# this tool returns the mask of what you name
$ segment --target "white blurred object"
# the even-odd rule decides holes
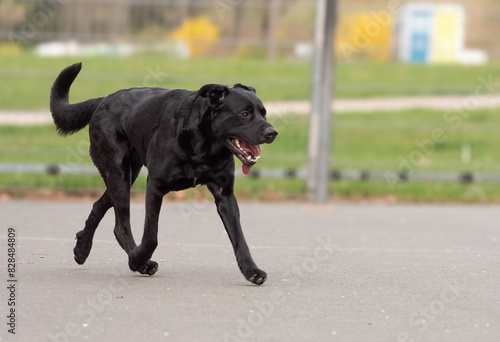
[[[185,42],[180,41],[175,43],[173,51],[173,55],[177,57],[185,59],[189,58],[191,53],[189,44],[188,44]]]
[[[36,55],[43,57],[53,57],[76,56],[114,56],[125,57],[134,54],[140,50],[137,46],[130,44],[109,44],[105,43],[87,44],[80,44],[75,41],[70,41],[66,42],[52,42],[42,43],[36,46],[35,51]]]
[[[135,46],[131,44],[119,44],[115,46],[117,56],[124,57],[129,56],[135,54],[139,49]]]
[[[486,51],[477,49],[468,49],[461,51],[461,52],[458,57],[459,59],[459,63],[463,65],[479,65],[486,64],[488,61],[488,55]]]
[[[67,42],[52,42],[42,43],[36,46],[35,50],[35,54],[42,57],[53,57],[72,56],[76,56],[80,54],[80,47],[78,43],[74,41]]]
[[[312,58],[313,52],[313,47],[311,43],[296,43],[294,47],[294,53],[295,57],[302,59],[308,59]]]

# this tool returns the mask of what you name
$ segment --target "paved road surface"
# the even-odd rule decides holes
[[[161,264],[158,272],[153,278],[128,272],[126,256],[115,241],[112,233],[113,215],[109,212],[96,234],[94,248],[86,264],[80,267],[72,259],[74,235],[81,227],[91,206],[90,202],[56,202],[11,201],[0,203],[0,215],[3,227],[0,233],[0,264],[2,268],[0,282],[1,341],[455,341],[497,341],[500,334],[500,206],[429,206],[354,204],[335,204],[320,206],[297,203],[241,203],[242,221],[257,264],[269,273],[268,281],[261,287],[246,282],[238,271],[230,245],[212,203],[199,202],[165,203],[160,220],[160,243],[154,257]],[[9,224],[16,228],[17,242],[16,324],[15,337],[7,332],[8,298],[6,230]],[[132,223],[138,240],[144,213],[143,203],[132,203]]]

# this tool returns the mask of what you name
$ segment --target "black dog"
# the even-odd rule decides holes
[[[158,88],[135,88],[119,91],[106,97],[93,99],[75,104],[69,104],[68,97],[70,87],[81,69],[81,62],[63,70],[55,81],[51,90],[50,109],[59,134],[64,135],[72,134],[89,125],[90,154],[104,181],[107,189],[99,200],[95,202],[83,230],[77,233],[77,242],[74,251],[75,259],[78,264],[83,264],[90,252],[95,231],[99,223],[109,208],[114,207],[116,221],[114,231],[119,244],[128,253],[130,270],[153,276],[158,268],[158,264],[150,259],[157,245],[158,220],[163,196],[170,191],[178,191],[201,184],[206,185],[215,198],[216,206],[233,246],[239,268],[248,281],[260,285],[264,283],[267,276],[253,261],[241,229],[238,205],[233,192],[235,164],[233,154],[243,162],[243,171],[246,175],[260,156],[259,144],[273,142],[277,134],[276,129],[266,121],[266,110],[253,88],[238,84],[231,88],[223,85],[207,84],[197,91],[173,90]],[[132,236],[130,224],[130,189],[144,164],[148,169],[145,228],[141,243],[137,246]]]

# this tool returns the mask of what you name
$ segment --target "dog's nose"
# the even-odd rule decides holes
[[[269,127],[265,130],[264,134],[265,136],[266,143],[272,143],[278,134],[277,130],[273,127]]]

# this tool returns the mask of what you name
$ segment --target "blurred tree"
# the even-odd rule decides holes
[[[278,50],[276,38],[276,33],[279,21],[281,6],[281,0],[272,0],[264,2],[267,4],[263,21],[262,29],[263,37],[263,42],[266,47],[267,54],[267,58],[272,60],[276,59],[278,54]]]
[[[180,25],[187,19],[189,15],[190,6],[190,0],[177,0],[177,8],[178,16],[176,26]]]
[[[131,11],[129,21],[130,31],[134,33],[148,34],[149,33],[155,33],[155,27],[162,28],[165,24],[165,13],[164,15],[165,7],[163,6],[159,6],[139,4],[135,4],[131,6],[130,11]],[[165,10],[169,10],[171,13],[170,7]]]
[[[62,25],[60,33],[64,39],[77,39],[80,41],[90,41],[92,36],[93,16],[93,8],[87,4],[80,2],[68,2],[62,6],[61,10],[62,16]]]
[[[238,49],[239,47],[242,36],[243,21],[245,8],[244,3],[243,1],[239,1],[234,7],[234,17],[233,21],[232,38],[232,42],[234,45],[235,49]]]
[[[24,4],[24,16],[22,20],[17,21],[13,28],[13,31],[21,33],[26,40],[31,41],[39,36],[38,38],[45,39],[48,32],[57,32],[57,22],[55,18],[59,11],[59,4],[52,1],[42,0],[32,3]],[[13,12],[9,12],[8,15],[12,17]]]
[[[280,17],[279,26],[277,36],[280,40],[303,42],[311,42],[314,35],[314,26],[315,16],[314,7],[305,7],[312,2],[310,1],[300,1],[296,0],[288,7]]]
[[[26,13],[25,15],[26,10],[23,5],[19,4],[9,1],[0,1],[0,31],[4,31],[2,32],[5,33],[13,30],[16,25],[26,19]]]
[[[131,11],[130,10],[130,6],[119,2],[114,2],[109,5],[109,11],[114,14],[108,17],[109,28],[111,36],[115,39],[122,37],[127,34],[129,29],[130,15]]]

